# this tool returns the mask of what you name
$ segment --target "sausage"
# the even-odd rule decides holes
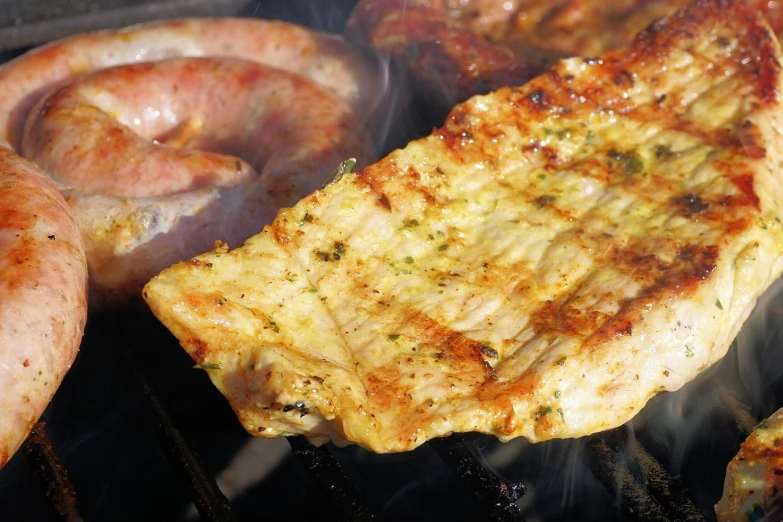
[[[43,95],[81,75],[97,70],[128,63],[154,61],[168,58],[212,56],[246,59],[304,75],[333,90],[352,104],[359,117],[369,117],[379,100],[379,63],[375,56],[358,50],[339,36],[322,33],[284,22],[239,18],[202,18],[139,24],[118,30],[107,30],[73,36],[35,49],[4,65],[0,70],[0,145],[16,146],[28,112]]]
[[[46,407],[75,358],[85,326],[87,306],[87,270],[85,252],[78,228],[68,206],[55,186],[31,164],[5,148],[0,147],[0,390],[0,468],[4,465],[20,446]]]
[[[258,232],[279,210],[318,188],[343,159],[354,156],[366,163],[371,156],[371,147],[352,119],[354,112],[342,99],[301,76],[240,59],[187,58],[121,66],[94,73],[43,98],[30,115],[19,147],[25,156],[32,159],[57,182],[82,229],[90,262],[91,298],[99,306],[112,306],[140,294],[141,287],[157,272],[175,262],[209,249],[216,239],[236,244]],[[154,139],[173,127],[174,141],[187,142],[186,146],[167,145],[166,138]],[[147,91],[153,88],[160,103],[151,103]]]
[[[90,276],[90,306],[106,309],[138,302],[142,285],[163,268],[208,249],[217,240],[238,244],[261,229],[279,210],[319,187],[343,160],[353,157],[365,164],[374,158],[373,146],[365,127],[382,93],[378,62],[371,56],[350,46],[339,36],[323,34],[283,22],[232,18],[161,22],[77,36],[29,52],[0,69],[0,143],[30,159],[57,183],[79,224],[85,242]]]

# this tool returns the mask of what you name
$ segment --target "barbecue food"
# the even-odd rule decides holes
[[[559,58],[575,56],[592,57],[608,50],[627,45],[637,33],[654,21],[687,5],[689,0],[361,0],[352,14],[346,34],[354,40],[384,52],[402,65],[417,82],[437,100],[444,100],[451,105],[472,95],[486,92],[505,85],[518,85]],[[783,29],[783,10],[777,1],[751,0],[751,4],[763,13],[776,31]]]
[[[432,94],[432,101],[449,108],[473,94],[485,93],[505,85],[519,85],[542,70],[541,59],[516,52],[511,48],[488,41],[484,36],[467,30],[463,23],[424,2],[413,2],[406,0],[363,0],[357,5],[346,27],[346,36],[357,43],[371,47],[389,55],[407,71],[415,81],[415,87]]]
[[[357,443],[378,452],[404,451],[451,432],[475,431],[536,441],[586,435],[628,422],[657,392],[677,389],[723,356],[762,292],[779,276],[783,267],[779,169],[781,120],[779,44],[767,27],[744,3],[702,1],[642,32],[629,48],[593,60],[568,59],[526,85],[472,98],[454,109],[443,127],[372,165],[342,178],[280,213],[272,224],[232,252],[225,245],[163,271],[145,286],[144,296],[152,310],[224,394],[249,433],[269,437],[300,433],[317,442]]]
[[[716,506],[716,513],[719,521],[750,521],[759,522],[764,521],[775,522],[783,520],[783,410],[779,410],[759,425],[741,446],[739,454],[728,464],[723,496]]]
[[[77,354],[86,320],[87,269],[83,244],[76,224],[67,205],[53,184],[32,165],[0,146],[0,297],[0,396],[0,468],[6,463],[20,446],[48,404]]]
[[[130,298],[137,299],[143,284],[162,268],[209,248],[215,236],[244,240],[272,218],[281,206],[289,205],[319,186],[347,154],[368,160],[374,156],[364,125],[378,100],[375,59],[349,45],[341,37],[319,33],[286,23],[246,19],[204,19],[145,24],[121,30],[80,35],[34,50],[0,68],[0,143],[25,155],[56,180],[73,210],[86,244],[90,273],[91,307],[122,305]]]

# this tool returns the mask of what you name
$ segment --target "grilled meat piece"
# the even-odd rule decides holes
[[[770,522],[783,520],[783,408],[760,424],[741,446],[740,451],[728,465],[722,498],[715,507],[718,521],[766,521]]]
[[[783,271],[781,155],[780,49],[768,27],[743,2],[702,1],[641,33],[630,47],[592,60],[568,59],[526,85],[472,98],[454,109],[442,128],[281,211],[273,223],[233,252],[224,246],[165,270],[145,286],[144,297],[151,308],[226,397],[249,432],[266,438],[301,432],[315,442],[358,443],[377,452],[407,451],[432,438],[469,430],[534,441],[586,435],[626,423],[658,392],[677,389],[723,356],[758,298]]]
[[[688,5],[690,0],[362,0],[351,15],[346,34],[352,39],[387,54],[400,63],[420,87],[432,94],[432,101],[452,105],[473,95],[485,93],[504,85],[518,85],[550,65],[557,59],[575,56],[592,57],[606,51],[628,45],[637,33],[654,21]],[[750,0],[751,4],[767,18],[775,31],[783,30],[783,9],[778,1]]]
[[[346,26],[346,36],[357,43],[367,45],[389,55],[409,73],[417,88],[433,94],[431,101],[448,108],[474,94],[488,92],[505,85],[521,84],[543,69],[538,61],[518,54],[513,49],[490,42],[484,36],[467,30],[461,21],[439,10],[431,8],[427,3],[404,0],[366,0],[358,4]]]
[[[4,466],[20,447],[48,405],[75,359],[81,342],[87,317],[87,265],[84,245],[77,225],[67,205],[54,184],[33,165],[0,145],[0,390],[0,467]]]

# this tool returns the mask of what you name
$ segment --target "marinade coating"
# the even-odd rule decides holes
[[[506,87],[456,106],[440,129],[282,210],[272,224],[234,251],[224,245],[161,272],[146,285],[143,296],[152,310],[224,394],[249,433],[266,437],[303,433],[314,442],[356,443],[379,453],[410,450],[432,438],[456,432],[484,432],[505,440],[521,436],[533,442],[595,433],[626,423],[658,392],[676,390],[722,357],[761,295],[783,271],[781,157],[780,48],[773,34],[753,9],[740,2],[704,0],[644,30],[629,47],[594,59],[569,58],[520,88]]]

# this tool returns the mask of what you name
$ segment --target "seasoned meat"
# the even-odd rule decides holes
[[[761,522],[776,522],[783,519],[783,410],[779,410],[760,424],[741,446],[740,450],[734,459],[728,464],[722,499],[715,507],[718,520],[722,522],[736,521]]]
[[[76,223],[67,205],[53,183],[32,164],[0,145],[0,390],[0,467],[4,466],[19,448],[46,408],[75,359],[81,342],[87,317],[87,266],[84,246]]]
[[[482,35],[469,31],[461,21],[423,2],[403,0],[363,0],[356,7],[346,28],[346,35],[355,42],[369,46],[389,55],[411,75],[415,87],[433,95],[433,101],[449,108],[473,94],[485,93],[505,85],[522,83],[542,70],[540,62],[528,56],[521,55],[510,48],[490,42]]]
[[[656,20],[688,5],[690,0],[361,0],[352,14],[347,31],[349,37],[386,53],[403,66],[420,88],[451,105],[475,94],[481,94],[505,85],[517,85],[559,58],[575,56],[589,57],[629,44],[635,35]],[[751,0],[750,4],[767,18],[775,31],[783,30],[783,11],[779,1]]]
[[[768,27],[745,4],[713,0],[699,2],[639,35],[629,48],[589,60],[570,58],[523,86],[474,97],[454,109],[442,127],[375,164],[343,177],[279,213],[273,223],[232,252],[225,245],[163,271],[146,285],[143,295],[153,311],[224,394],[249,432],[270,438],[300,432],[315,442],[357,443],[378,452],[407,451],[432,438],[468,430],[533,441],[580,436],[618,426],[632,418],[658,392],[677,389],[723,356],[756,301],[783,270],[781,155],[780,49]]]
[[[144,283],[162,268],[209,248],[216,233],[240,242],[269,221],[280,207],[292,204],[321,184],[345,154],[376,159],[365,125],[376,107],[383,78],[374,58],[350,45],[343,38],[280,21],[230,17],[157,21],[117,29],[79,34],[35,48],[0,67],[0,144],[33,161],[61,190],[83,235],[88,260],[91,309],[135,306]]]

